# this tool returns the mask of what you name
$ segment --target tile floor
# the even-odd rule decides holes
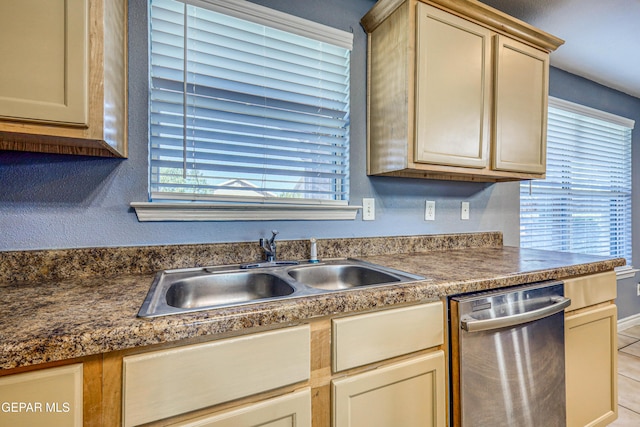
[[[640,426],[640,324],[619,332],[618,337],[618,393],[619,415],[618,419],[609,426],[612,427],[636,427]]]

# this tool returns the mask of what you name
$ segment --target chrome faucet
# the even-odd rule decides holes
[[[270,239],[262,238],[259,239],[259,243],[260,247],[264,253],[265,258],[261,261],[243,264],[239,265],[241,269],[263,268],[268,267],[295,265],[299,263],[298,261],[276,261],[276,243],[275,239],[278,233],[278,230],[272,230],[272,235]]]
[[[260,247],[261,247],[265,254],[265,261],[270,262],[276,262],[276,244],[275,239],[278,233],[278,230],[272,230],[272,236],[270,239],[260,238],[259,243]]]

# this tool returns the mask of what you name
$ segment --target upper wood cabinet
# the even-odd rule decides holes
[[[493,170],[541,174],[546,172],[546,138],[549,55],[546,53],[501,35],[495,35],[495,76],[492,150],[491,150]]]
[[[368,67],[368,174],[462,180],[495,181],[543,178],[546,164],[546,120],[548,89],[549,53],[564,42],[476,1],[450,0],[380,0],[361,21],[369,36]]]
[[[0,75],[0,149],[114,157],[127,157],[127,120],[126,97],[127,92],[126,47],[126,0],[5,0],[0,3],[0,53],[4,59]]]

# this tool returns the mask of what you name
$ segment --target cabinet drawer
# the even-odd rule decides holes
[[[311,391],[308,387],[299,391],[245,406],[240,408],[173,425],[170,427],[236,427],[240,426],[251,427],[311,427]]]
[[[305,325],[269,332],[126,357],[123,360],[123,417],[125,427],[150,422],[295,383],[308,380],[310,375],[310,327]]]
[[[366,314],[333,320],[332,324],[333,344],[333,371],[336,372],[352,368],[440,345],[443,343],[443,305],[440,301],[421,305]]]
[[[0,426],[60,427],[81,427],[83,423],[83,364],[72,365],[47,369],[26,373],[11,375],[0,378],[0,401],[2,405],[0,412]]]
[[[607,272],[574,278],[564,279],[564,292],[566,297],[571,299],[571,305],[567,308],[567,312],[615,299],[617,295],[616,275],[614,271]]]

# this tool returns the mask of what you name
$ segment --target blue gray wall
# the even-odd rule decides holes
[[[379,236],[384,235],[405,235],[484,231],[503,231],[507,244],[518,245],[518,199],[517,184],[496,184],[464,183],[376,177],[366,177],[365,154],[366,35],[358,22],[375,2],[371,0],[328,0],[318,1],[260,0],[259,3],[354,33],[354,48],[352,54],[351,175],[351,203],[359,205],[363,197],[374,197],[376,201],[376,221],[363,222],[359,213],[356,221],[335,221],[143,223],[139,223],[129,205],[130,201],[147,201],[147,37],[146,0],[131,0],[129,8],[129,108],[129,134],[130,158],[123,160],[47,155],[30,153],[0,152],[0,251],[17,250],[105,246],[125,246],[239,241],[252,241],[276,227],[282,239]],[[436,221],[424,222],[424,204],[427,199],[436,201]],[[460,201],[470,201],[471,220],[460,221]]]

